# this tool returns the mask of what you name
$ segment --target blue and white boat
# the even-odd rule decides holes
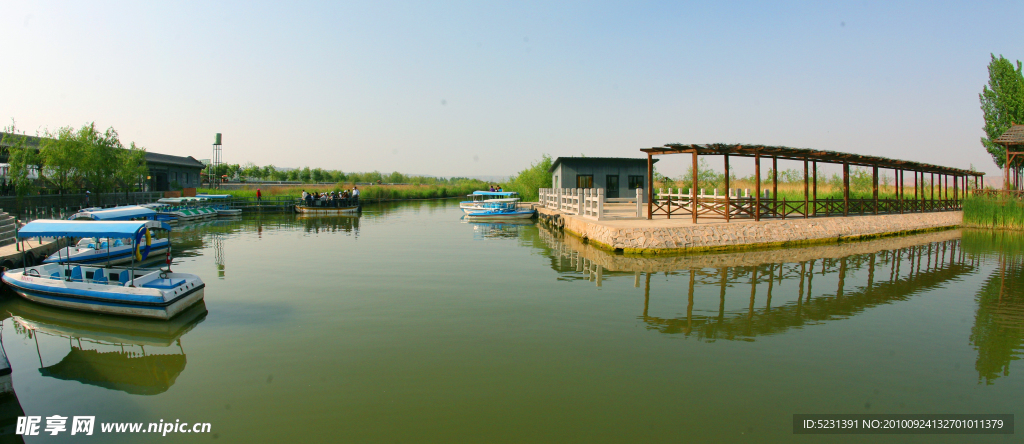
[[[79,265],[67,263],[50,263],[36,266],[10,269],[3,272],[2,281],[23,298],[38,303],[63,308],[97,313],[163,319],[169,319],[203,299],[205,285],[199,277],[192,274],[171,272],[168,254],[168,270],[135,268],[137,256],[133,255],[132,267],[112,267],[100,265]],[[18,238],[55,238],[70,237],[75,238],[142,239],[150,229],[170,230],[169,226],[157,221],[121,221],[99,222],[37,220],[25,225],[18,232]],[[137,251],[143,261],[147,259],[145,248],[141,248]]]
[[[514,192],[475,191],[474,193],[467,196],[474,200],[460,202],[460,209],[465,213],[503,209],[514,209],[519,200],[518,193]]]
[[[148,234],[145,239],[119,238],[95,238],[89,237],[79,240],[76,245],[63,248],[44,259],[42,263],[66,263],[114,265],[132,262],[132,256],[136,254],[135,244],[145,241],[151,255],[156,256],[164,253],[169,249],[170,243],[168,237],[153,239],[152,234]],[[69,219],[75,221],[100,221],[158,220],[158,213],[151,209],[139,206],[127,206],[101,210],[81,211],[72,215]]]
[[[528,219],[534,217],[536,213],[535,209],[504,208],[498,209],[469,212],[464,216],[468,221],[506,220],[509,219]]]

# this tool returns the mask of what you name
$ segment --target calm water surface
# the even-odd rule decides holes
[[[213,434],[57,436],[57,442],[229,442],[480,443],[721,442],[1014,442],[1014,436],[794,436],[790,428],[793,413],[1011,413],[1024,422],[1024,350],[1024,237],[1006,233],[955,231],[811,248],[666,258],[632,258],[607,254],[539,225],[461,223],[456,201],[369,206],[361,217],[307,218],[278,214],[178,227],[175,232],[176,270],[200,275],[207,283],[205,303],[168,323],[85,316],[26,303],[6,292],[0,303],[3,344],[11,362],[16,396],[0,404],[7,426],[19,415],[95,415],[98,422],[210,422]]]

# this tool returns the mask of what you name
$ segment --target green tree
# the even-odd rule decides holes
[[[991,54],[991,61],[988,67],[989,75],[989,82],[984,88],[980,95],[981,107],[984,114],[985,124],[983,128],[986,133],[987,137],[980,140],[995,162],[1001,168],[1005,166],[1006,157],[1005,148],[992,142],[1005,132],[1013,123],[1024,124],[1024,76],[1021,62],[1017,60],[1016,67],[1009,61],[1001,56],[997,58]],[[1013,168],[1019,168],[1019,165],[1012,165]]]
[[[2,140],[8,147],[8,183],[13,185],[17,196],[19,209],[24,197],[34,192],[36,188],[35,182],[32,177],[33,173],[38,171],[39,160],[37,150],[27,146],[27,137],[23,135],[17,135],[14,123],[4,129],[5,134]]]
[[[120,142],[116,131],[112,127],[101,133],[96,128],[94,123],[88,123],[78,130],[77,138],[83,146],[84,154],[82,161],[82,176],[88,184],[96,193],[100,193],[112,191],[117,181],[118,158],[117,153],[124,148]]]
[[[42,169],[43,177],[57,189],[62,195],[79,182],[83,174],[82,161],[85,156],[85,148],[77,136],[75,129],[69,126],[60,128],[55,133],[47,132],[40,142],[39,158],[43,165]]]
[[[148,167],[146,161],[146,151],[144,147],[136,146],[135,142],[131,142],[128,148],[121,150],[117,153],[116,160],[117,167],[114,172],[114,177],[119,186],[124,190],[126,199],[129,192],[134,191],[137,186],[148,173]]]
[[[513,191],[518,192],[524,201],[536,201],[539,197],[538,189],[542,188],[550,188],[552,185],[552,176],[549,171],[553,162],[550,155],[544,154],[540,160],[532,163],[530,167],[521,171],[501,185],[505,191]]]

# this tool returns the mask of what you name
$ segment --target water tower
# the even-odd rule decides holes
[[[221,133],[216,133],[215,140],[213,147],[213,153],[208,174],[211,188],[219,189],[220,184],[222,180],[221,177],[221,165],[223,164],[222,157],[222,137]]]

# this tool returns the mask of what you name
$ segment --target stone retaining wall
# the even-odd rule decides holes
[[[671,226],[653,226],[652,221],[642,220],[603,223],[573,215],[550,214],[550,209],[541,216],[569,233],[587,240],[599,248],[622,251],[628,253],[658,254],[780,246],[835,242],[846,239],[867,238],[955,227],[962,223],[962,212],[957,211],[895,215],[881,215],[796,219]]]
[[[743,267],[782,263],[796,263],[818,259],[829,258],[836,259],[849,256],[895,250],[934,243],[946,242],[960,239],[962,234],[958,229],[868,240],[867,241],[742,252],[672,256],[630,256],[616,254],[596,248],[574,236],[561,235],[555,230],[541,229],[541,238],[554,250],[567,254],[571,252],[609,271],[626,272],[667,272],[697,268]]]

